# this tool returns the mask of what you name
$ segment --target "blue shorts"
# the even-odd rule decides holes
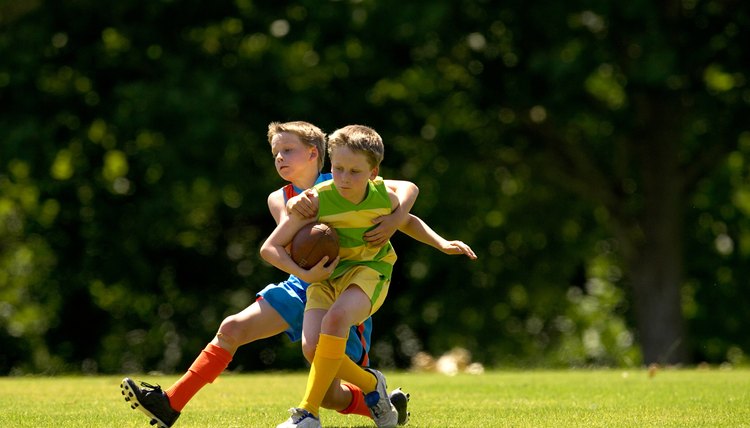
[[[303,319],[306,300],[306,291],[308,284],[294,276],[290,276],[286,281],[276,284],[270,284],[255,295],[269,303],[271,307],[279,313],[289,326],[285,332],[293,342],[300,341],[302,333]],[[348,357],[358,364],[365,367],[369,367],[369,356],[370,340],[372,329],[372,319],[368,318],[361,325],[351,327],[346,347],[346,353]]]

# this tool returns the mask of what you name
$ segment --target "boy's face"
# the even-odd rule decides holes
[[[334,182],[338,191],[343,197],[351,202],[356,204],[362,201],[366,195],[368,180],[373,179],[377,176],[378,168],[371,167],[365,154],[345,147],[334,147],[331,151],[330,155],[331,161],[331,170]]]
[[[313,147],[306,145],[294,134],[284,132],[274,136],[271,141],[271,147],[275,162],[275,166],[279,175],[286,181],[293,182],[303,177],[306,172],[308,176],[311,169],[317,171],[317,150]]]

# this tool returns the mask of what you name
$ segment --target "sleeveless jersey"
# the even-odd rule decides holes
[[[303,317],[306,300],[306,290],[309,284],[291,274],[287,280],[276,284],[270,284],[257,293],[257,298],[262,299],[269,303],[274,310],[286,321],[289,326],[285,333],[294,342],[301,340],[303,325]],[[346,345],[346,353],[352,361],[365,367],[369,366],[369,352],[372,327],[372,319],[368,318],[361,325],[351,327]],[[288,183],[282,190],[285,201],[304,191]],[[316,183],[332,179],[331,173],[319,174]]]
[[[367,266],[390,278],[397,257],[394,249],[389,242],[380,247],[373,247],[364,240],[364,233],[375,227],[372,220],[380,216],[390,214],[392,210],[391,202],[382,176],[368,182],[368,190],[365,199],[356,205],[342,197],[338,192],[332,179],[315,186],[319,199],[319,221],[326,223],[338,231],[340,249],[339,254],[341,258],[339,263],[330,278],[335,279],[351,267],[357,265]]]
[[[306,290],[309,284],[294,275],[290,275],[288,280],[298,285],[296,289],[297,293],[302,300],[306,302]],[[284,195],[284,201],[286,202],[291,198],[303,192],[306,189],[301,189],[295,186],[291,182],[282,188]],[[332,179],[332,173],[321,173],[316,180],[315,185]]]
[[[281,188],[284,195],[284,201],[287,202],[291,198],[298,195],[306,189],[301,189],[295,186],[291,183],[290,183]],[[318,184],[328,180],[332,179],[332,173],[322,173],[318,175],[318,176],[314,184]]]

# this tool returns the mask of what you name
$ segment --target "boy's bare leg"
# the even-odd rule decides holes
[[[279,334],[287,329],[288,325],[281,315],[264,300],[257,300],[244,310],[228,317],[223,320],[216,335],[194,362],[186,373],[173,385],[165,391],[173,408],[180,411],[201,388],[215,380],[228,365],[237,349],[241,346],[254,341]]]
[[[351,325],[355,325],[370,316],[371,305],[369,296],[360,288],[355,283],[342,292],[321,321],[320,332],[321,336],[338,337],[346,337]],[[375,389],[377,381],[373,375],[350,360],[342,362],[340,368],[346,369],[338,373],[342,379],[359,387],[365,393],[371,392]]]
[[[238,347],[256,340],[276,335],[286,330],[289,324],[263,299],[255,302],[239,313],[228,317],[222,322],[216,335],[201,352],[185,374],[165,392],[160,387],[142,383],[141,388],[129,378],[125,378],[121,384],[122,391],[126,401],[130,403],[132,408],[140,410],[152,419],[152,423],[162,427],[171,427],[176,421],[185,405],[207,384],[213,382],[227,367]]]
[[[211,343],[221,347],[233,355],[240,346],[262,339],[277,335],[287,330],[289,326],[282,316],[264,300],[258,300],[242,311],[226,318],[222,322],[216,335]]]
[[[322,309],[312,309],[305,311],[303,321],[302,338],[301,338],[303,354],[308,361],[311,363],[314,357],[318,342],[323,318],[326,315],[327,311]]]
[[[332,382],[320,406],[329,409],[339,411],[346,409],[351,403],[353,398],[351,390],[340,383],[342,382],[336,377]]]
[[[370,299],[364,291],[357,284],[352,284],[345,290],[340,295],[330,308],[321,322],[320,327],[320,333],[341,337],[345,337],[348,333],[352,325],[356,325],[365,320],[370,315],[371,305]]]

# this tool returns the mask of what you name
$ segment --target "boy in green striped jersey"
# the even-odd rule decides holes
[[[361,388],[376,424],[380,427],[396,427],[398,414],[388,399],[385,379],[379,371],[360,367],[344,357],[347,334],[351,326],[358,324],[378,310],[387,295],[396,254],[389,241],[378,247],[366,243],[363,236],[377,217],[388,214],[398,207],[396,195],[384,185],[377,173],[384,154],[382,138],[371,128],[359,125],[350,125],[336,131],[329,136],[328,145],[333,180],[318,184],[306,195],[312,202],[316,216],[304,218],[294,212],[282,220],[260,249],[262,257],[271,264],[310,283],[303,325],[303,351],[312,363],[305,396],[299,406],[291,410],[293,416],[277,427],[320,427],[319,408],[326,391],[334,378],[341,378]],[[336,229],[340,242],[339,257],[330,262],[325,257],[318,265],[306,270],[295,264],[284,249],[302,226],[313,221],[325,222]]]

